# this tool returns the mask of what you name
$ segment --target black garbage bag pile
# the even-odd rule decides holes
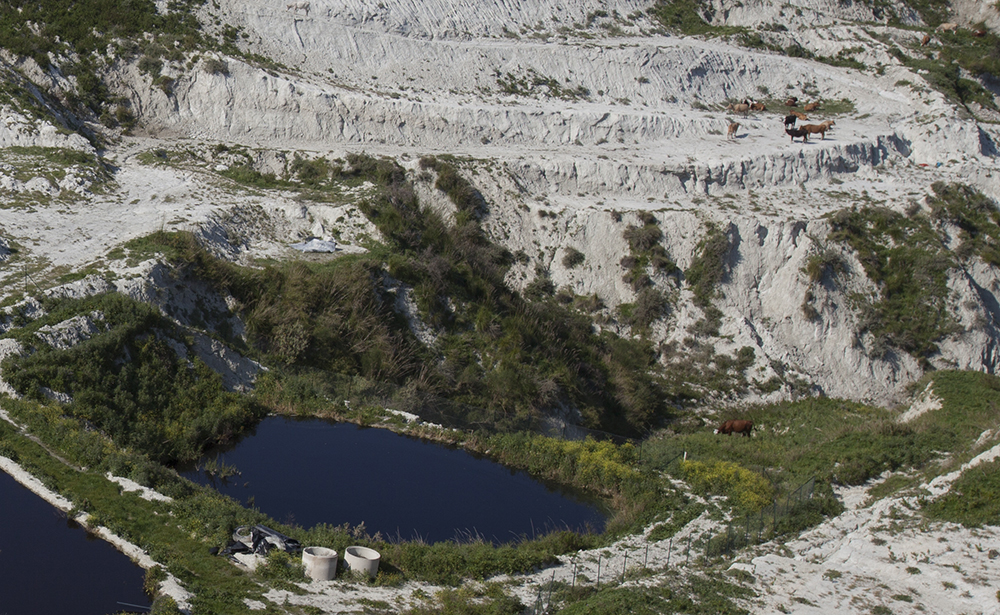
[[[238,553],[253,553],[266,556],[272,549],[279,549],[291,553],[301,552],[302,547],[300,542],[260,524],[251,527],[245,526],[239,526],[233,534],[233,541],[218,553],[222,555],[232,555]]]

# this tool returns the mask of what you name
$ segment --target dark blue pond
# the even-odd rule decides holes
[[[90,534],[5,473],[0,471],[0,592],[0,615],[34,615],[44,613],[71,613],[75,615],[105,615],[122,612],[147,612],[151,602],[143,591],[144,571],[112,546]],[[126,605],[136,605],[147,608],[134,608]]]
[[[498,544],[559,529],[602,531],[605,519],[596,503],[535,480],[529,476],[460,450],[378,429],[365,429],[352,424],[268,416],[254,432],[231,449],[214,455],[241,472],[227,481],[214,480],[204,472],[190,469],[181,474],[202,484],[208,484],[246,504],[251,504],[280,522],[310,527],[320,523],[364,525],[368,533],[409,540],[418,537],[431,543],[476,535]]]

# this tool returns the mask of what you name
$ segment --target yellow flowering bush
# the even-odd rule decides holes
[[[705,462],[685,460],[681,462],[681,469],[685,478],[695,491],[725,495],[735,505],[742,509],[755,512],[772,503],[774,496],[773,487],[764,477],[735,463],[724,461],[715,461]]]
[[[615,491],[623,482],[640,477],[636,467],[636,449],[630,442],[620,446],[608,441],[597,441],[589,437],[582,441],[570,441],[523,433],[494,436],[489,443],[491,453],[506,463],[527,469],[533,473],[573,484],[603,491]]]

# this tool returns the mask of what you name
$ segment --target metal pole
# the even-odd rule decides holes
[[[599,554],[598,564],[597,579],[597,586],[598,590],[600,588],[601,566],[601,555]]]
[[[667,567],[669,569],[670,560],[672,548],[672,536],[669,540],[668,545]]]
[[[622,574],[622,581],[620,582],[624,583],[627,564],[628,552],[624,551],[623,569]]]
[[[648,542],[645,547],[644,561],[643,566],[644,570],[647,566],[648,562],[648,551],[649,547]]]

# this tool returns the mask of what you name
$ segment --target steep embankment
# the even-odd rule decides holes
[[[990,197],[1000,196],[992,171],[995,130],[947,101],[899,58],[920,56],[921,33],[880,24],[890,14],[905,24],[920,24],[915,14],[901,5],[877,8],[809,1],[789,7],[718,2],[704,12],[715,26],[763,27],[757,30],[773,48],[793,44],[842,66],[709,40],[668,35],[640,2],[494,4],[471,9],[446,3],[310,4],[308,11],[264,2],[222,3],[202,7],[204,22],[233,41],[245,55],[205,54],[188,62],[167,60],[155,77],[141,60],[121,58],[111,66],[111,89],[130,100],[141,134],[156,139],[108,152],[117,165],[111,197],[87,196],[88,216],[68,207],[50,213],[58,223],[39,228],[30,211],[17,211],[5,225],[5,233],[40,261],[66,265],[88,263],[121,241],[159,228],[196,228],[228,258],[281,254],[281,245],[308,233],[359,239],[376,232],[352,210],[350,194],[336,204],[303,203],[281,194],[238,194],[205,174],[163,166],[151,169],[131,153],[167,140],[201,152],[201,170],[225,169],[238,162],[202,147],[215,142],[253,146],[252,167],[286,177],[295,151],[307,157],[364,151],[399,158],[416,178],[422,172],[412,159],[427,154],[450,154],[469,159],[460,166],[488,203],[486,226],[492,238],[522,257],[507,279],[521,289],[543,271],[557,287],[600,297],[603,325],[628,333],[620,308],[641,300],[642,285],[627,275],[636,255],[624,233],[645,223],[629,211],[651,211],[661,232],[659,246],[680,271],[645,269],[653,289],[669,300],[648,331],[666,364],[683,359],[684,348],[710,349],[705,362],[753,348],[753,363],[741,376],[748,386],[735,396],[786,395],[810,389],[886,404],[929,365],[995,370],[993,274],[973,259],[949,270],[951,325],[933,334],[939,351],[915,353],[890,337],[880,341],[865,310],[885,291],[851,245],[830,241],[828,215],[852,207],[886,207],[902,213],[922,204],[934,181],[970,183]],[[785,96],[822,101],[808,122],[835,121],[826,138],[790,142],[782,130]],[[694,289],[685,275],[713,227],[727,238],[724,253],[715,255],[716,289]],[[811,260],[832,248],[844,263],[834,276],[803,273]],[[769,109],[741,117],[723,110],[725,102],[750,96],[765,101]],[[7,143],[26,143],[30,129],[13,114],[3,132]],[[231,214],[259,206],[271,222],[242,234],[235,228],[255,217]],[[60,228],[75,228],[83,242],[66,251]],[[565,266],[561,260],[570,247],[583,253],[582,265]],[[9,168],[9,183],[28,194],[34,189]],[[943,243],[957,246],[958,228],[940,228]],[[50,126],[34,136],[30,143],[53,146]],[[741,123],[734,140],[724,138],[730,121]],[[22,69],[54,83],[27,60]],[[705,312],[707,301],[721,311],[721,320]],[[423,191],[430,203],[440,202],[433,189]]]

